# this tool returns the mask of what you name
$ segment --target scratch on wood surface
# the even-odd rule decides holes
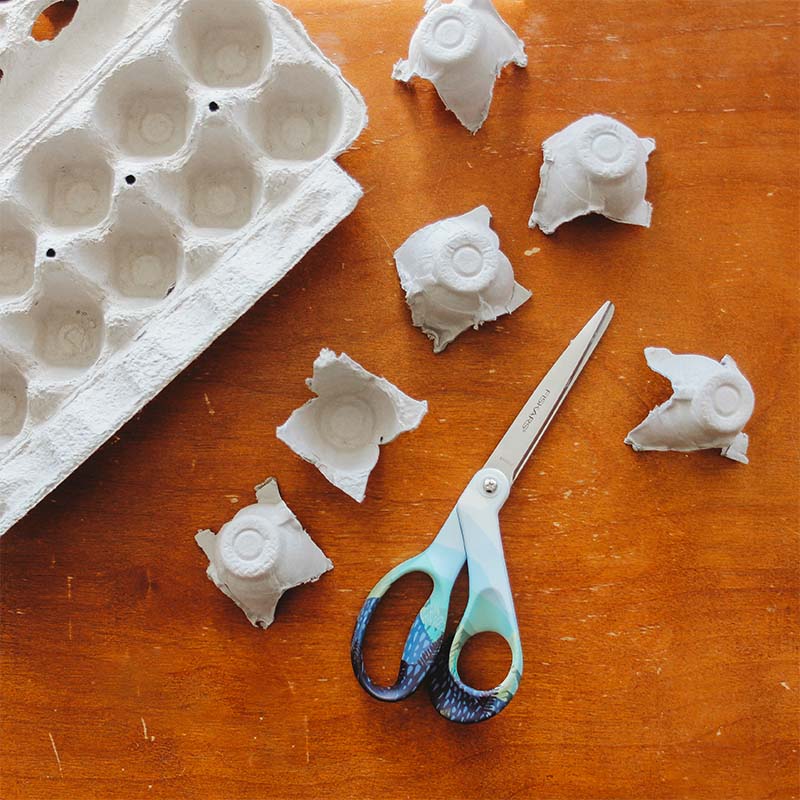
[[[780,685],[788,691],[792,691],[791,687],[790,686],[787,681],[784,681],[780,682]]]
[[[57,763],[60,777],[64,778],[63,777],[63,773],[61,761],[54,739],[52,733],[48,731],[48,735],[50,739],[52,747]]]
[[[388,251],[389,251],[393,256],[394,252],[390,245],[388,241],[383,234],[384,233],[379,233],[381,239],[382,239],[386,246]]]
[[[310,763],[309,738],[309,731],[308,716],[304,715],[305,741],[306,764]]]
[[[208,414],[212,416],[216,413],[212,406],[209,398],[207,393],[204,393],[204,399],[206,406],[208,410]]]
[[[68,638],[71,642],[73,639],[73,625],[71,617],[68,621]]]
[[[72,599],[72,586],[73,576],[67,576],[66,580],[67,582],[67,599]]]
[[[143,731],[143,734],[145,741],[154,742],[155,740],[155,735],[149,735],[147,727],[144,718],[140,717],[141,722]]]

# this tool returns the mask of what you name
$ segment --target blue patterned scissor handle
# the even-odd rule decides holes
[[[470,482],[436,538],[425,551],[395,567],[377,583],[367,598],[358,616],[351,644],[351,660],[356,677],[364,689],[375,698],[387,701],[401,700],[413,693],[430,672],[432,700],[439,713],[454,721],[468,723],[490,718],[503,709],[517,690],[522,671],[522,650],[503,554],[497,515],[508,494],[508,480],[497,470],[482,470]],[[432,592],[412,624],[405,645],[397,678],[393,685],[387,687],[375,685],[366,673],[363,658],[363,643],[368,625],[379,602],[395,581],[412,572],[425,572],[433,581]],[[498,633],[508,642],[512,653],[512,665],[504,681],[494,689],[483,691],[468,687],[459,677],[457,665],[462,648],[470,637],[485,631]],[[466,559],[468,565],[470,586],[468,603],[454,637],[443,647],[444,635],[452,588]],[[488,477],[495,487],[488,495],[483,488]]]

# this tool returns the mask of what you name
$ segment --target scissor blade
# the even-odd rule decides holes
[[[529,398],[484,466],[501,470],[513,484],[543,435],[604,333],[610,322],[614,312],[613,303],[606,301],[567,347]]]

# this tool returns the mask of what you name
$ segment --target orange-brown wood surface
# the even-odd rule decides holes
[[[793,2],[504,1],[497,7],[528,44],[529,68],[507,70],[498,82],[489,120],[474,138],[462,129],[425,82],[408,89],[390,80],[392,63],[404,55],[422,3],[290,0],[290,6],[369,103],[370,125],[341,163],[366,189],[357,210],[153,402],[2,539],[0,795],[4,800],[76,798],[477,798],[778,800],[798,797],[798,759],[798,156],[797,4]],[[501,716],[478,726],[459,727],[437,716],[424,690],[399,705],[374,702],[355,682],[348,657],[353,621],[367,591],[389,567],[425,546],[536,382],[578,328],[607,297],[618,311],[602,343],[513,491],[500,519],[526,659],[520,692]],[[391,258],[394,249],[421,225],[487,203],[504,250],[535,297],[512,316],[463,335],[441,356],[411,323]],[[342,350],[431,406],[420,428],[385,447],[360,506],[276,440],[274,428],[310,396],[303,382],[321,346]],[[538,182],[542,140],[583,114],[602,111],[658,141],[648,167],[654,224],[647,230],[587,217],[564,226],[551,238],[526,226]],[[336,569],[283,597],[273,627],[258,631],[205,577],[206,560],[192,539],[198,527],[218,528],[253,497],[252,486],[275,474],[284,496]],[[735,359],[756,390],[748,467],[723,459],[718,452],[636,454],[623,444],[625,433],[671,393],[667,382],[647,370],[641,350],[647,344]],[[389,680],[423,585],[412,580],[399,588],[378,622],[368,661],[377,676]],[[466,674],[483,683],[504,673],[506,654],[481,645],[466,656]]]

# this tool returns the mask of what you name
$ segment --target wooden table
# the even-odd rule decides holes
[[[392,64],[405,50],[422,3],[292,0],[291,8],[367,99],[371,125],[341,163],[366,189],[357,211],[136,418],[2,540],[1,798],[80,798],[485,798],[778,800],[798,797],[798,260],[798,159],[797,4],[792,2],[557,2],[502,2],[498,8],[527,42],[530,66],[502,74],[486,126],[472,138],[423,82],[408,90],[389,79]],[[423,692],[396,706],[376,703],[353,680],[348,651],[353,621],[366,592],[388,567],[424,547],[537,380],[589,314],[608,296],[618,305],[613,325],[513,492],[501,520],[526,656],[522,689],[503,715],[483,725],[462,728],[439,718]],[[504,250],[535,297],[517,313],[462,337],[441,356],[409,321],[391,253],[414,229],[482,203],[489,205]],[[357,505],[275,439],[274,428],[310,396],[303,383],[321,346],[342,350],[431,406],[421,428],[384,448],[363,505]],[[586,217],[547,237],[526,225],[538,181],[542,140],[581,115],[600,111],[614,115],[659,145],[648,166],[654,222],[650,231]],[[337,567],[318,582],[285,595],[272,628],[258,631],[205,577],[205,558],[192,539],[198,527],[217,528],[253,498],[252,486],[276,474],[285,498]],[[713,453],[636,455],[621,440],[671,390],[644,365],[645,345],[735,358],[757,392],[748,467]],[[378,676],[392,678],[406,624],[426,585],[412,581],[401,587],[377,623],[387,640],[368,654]],[[485,682],[503,672],[506,655],[478,646],[466,657],[466,675]]]

